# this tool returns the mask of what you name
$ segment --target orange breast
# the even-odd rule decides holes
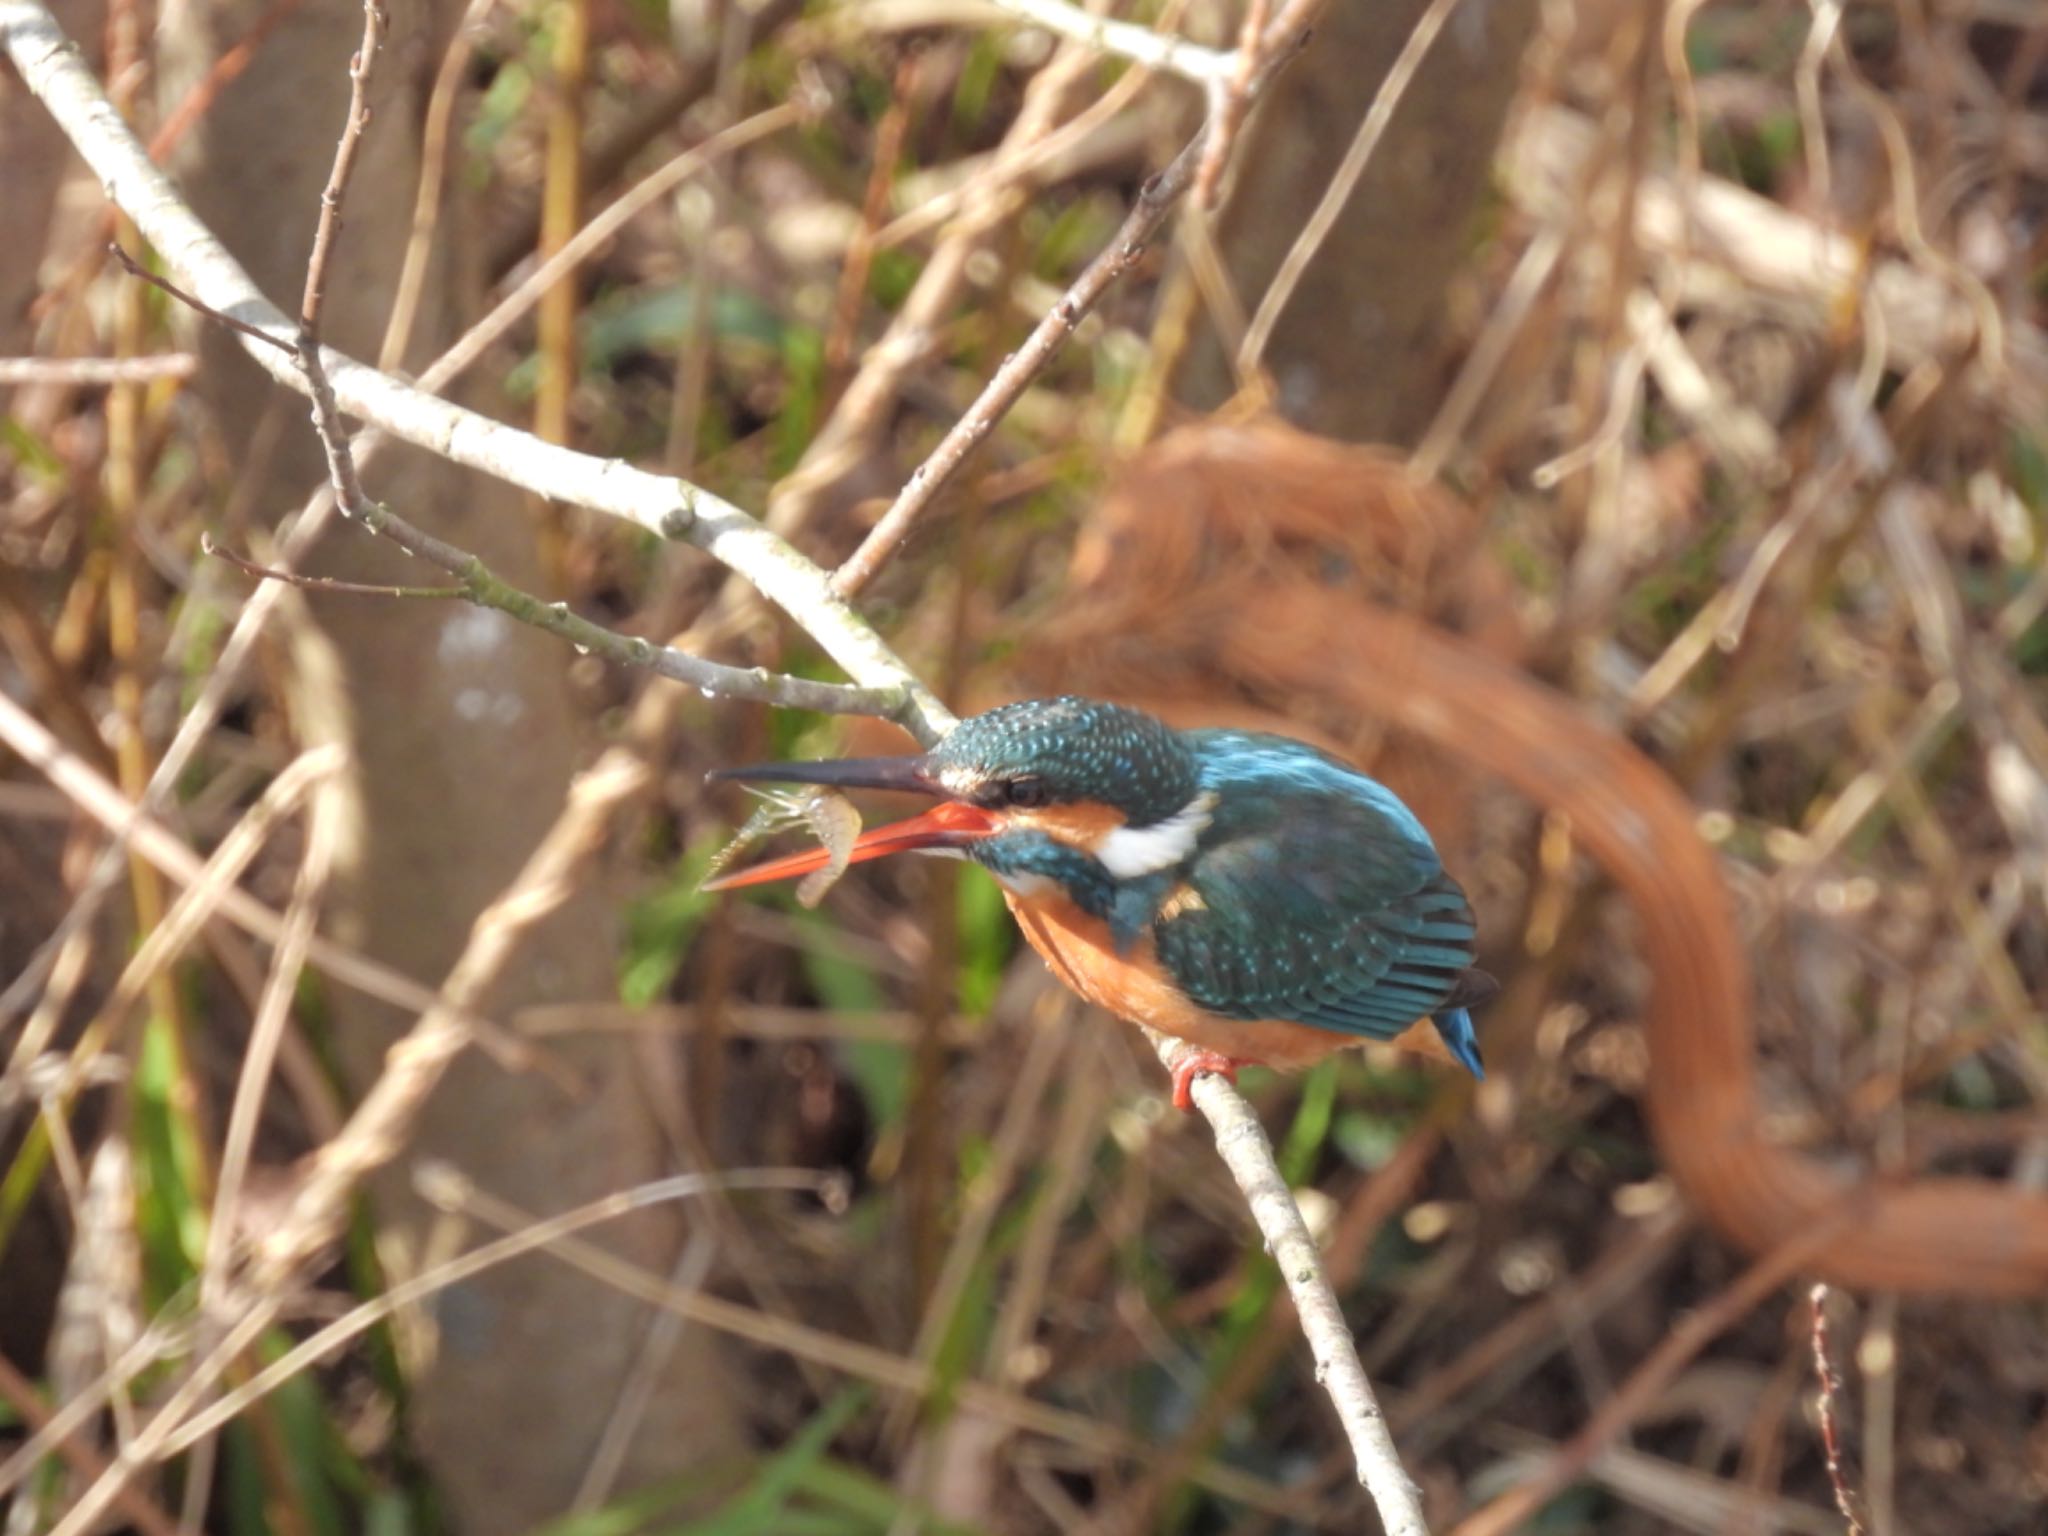
[[[1064,896],[1022,897],[1006,891],[1006,900],[1026,937],[1055,973],[1080,996],[1114,1014],[1236,1060],[1289,1070],[1304,1068],[1338,1050],[1363,1043],[1358,1037],[1283,1020],[1242,1021],[1220,1017],[1194,1005],[1164,973],[1147,935],[1126,955],[1117,955],[1106,924],[1087,915]],[[1449,1059],[1426,1020],[1398,1037],[1397,1044]]]

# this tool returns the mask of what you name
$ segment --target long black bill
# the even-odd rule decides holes
[[[951,798],[930,771],[926,757],[919,756],[803,761],[747,765],[713,770],[707,777],[712,780],[795,782],[843,789],[875,789],[900,791]]]

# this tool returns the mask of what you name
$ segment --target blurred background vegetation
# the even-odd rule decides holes
[[[1570,820],[1356,702],[1364,684],[1401,693],[1410,659],[1287,622],[1325,602],[1414,616],[1555,690],[1663,765],[1718,853],[1753,970],[1761,1131],[1846,1173],[1967,1175],[2022,1193],[2048,1183],[2048,561],[2048,17],[2026,0],[1333,1],[1245,126],[1214,211],[1189,207],[1024,394],[862,608],[956,708],[1075,687],[1312,734],[1366,760],[1420,806],[1475,898],[1502,997],[1479,1022],[1492,1074],[1479,1090],[1418,1059],[1362,1051],[1293,1079],[1247,1074],[1441,1529],[1548,1465],[1563,1486],[1523,1527],[1541,1532],[1838,1532],[1804,1286],[1730,1290],[1750,1262],[1668,1172],[1643,1111],[1652,956]],[[1276,1280],[1200,1127],[1170,1114],[1143,1042],[1053,985],[978,872],[878,866],[806,911],[786,893],[711,899],[696,884],[749,805],[701,783],[721,761],[892,749],[887,729],[704,700],[443,603],[289,592],[160,815],[202,855],[261,828],[243,888],[432,989],[602,745],[629,745],[647,771],[603,858],[490,997],[496,1036],[452,1074],[356,1210],[343,1253],[220,1383],[241,1387],[307,1335],[500,1232],[663,1175],[793,1167],[831,1174],[826,1191],[730,1191],[656,1208],[385,1308],[358,1337],[132,1481],[116,1522],[232,1532],[1260,1532],[1375,1529]],[[335,344],[416,371],[583,219],[683,149],[780,106],[801,109],[652,203],[496,351],[464,398],[561,442],[686,475],[756,512],[826,565],[842,558],[1202,120],[1202,92],[970,0],[446,0],[396,3],[330,305]],[[61,930],[105,836],[14,732],[0,756],[0,984],[18,982],[0,1019],[0,1484],[9,1535],[51,1529],[246,1301],[231,1256],[280,1211],[302,1157],[334,1136],[410,1017],[315,968],[288,976],[209,899],[188,939],[149,950],[181,888],[137,857],[94,922]],[[202,533],[261,558],[321,475],[302,407],[101,254],[124,231],[15,79],[0,80],[0,352],[53,364],[0,381],[0,692],[133,798],[211,677],[251,580],[199,550]],[[1983,1534],[2048,1530],[2048,1346],[2038,1294],[1959,1262],[1952,1283],[1832,1297],[1844,1485],[1864,1530]],[[296,297],[362,19],[348,5],[77,0],[59,12],[209,223],[281,303]],[[393,453],[372,490],[604,623],[736,660],[831,676],[814,644],[700,555]],[[225,1152],[238,1072],[267,988],[286,1004],[277,1078],[238,1160]],[[1343,165],[1376,90],[1419,24],[1440,28],[1360,177]],[[1144,0],[1119,16],[1229,49],[1243,0]],[[310,564],[359,581],[431,579],[339,526]],[[276,815],[251,810],[299,753],[332,742],[349,765]],[[65,359],[172,357],[155,379],[105,386],[55,367]],[[65,1456],[21,1449],[50,1413],[77,1401]],[[1701,1316],[1720,1326],[1655,1377],[1638,1374]],[[1270,327],[1252,321],[1294,251],[1307,259]]]

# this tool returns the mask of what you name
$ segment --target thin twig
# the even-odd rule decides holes
[[[440,599],[467,599],[468,593],[462,586],[428,587],[372,584],[310,575],[257,563],[221,546],[209,533],[202,533],[200,541],[201,552],[221,560],[257,580],[284,582],[303,590],[333,594],[359,595],[387,598]]]
[[[1818,1414],[1828,1474],[1836,1505],[1846,1524],[1847,1536],[1864,1536],[1864,1529],[1856,1512],[1855,1501],[1847,1479],[1835,1406],[1841,1390],[1841,1380],[1833,1365],[1829,1345],[1826,1305],[1830,1287],[1824,1282],[1814,1284],[1809,1293],[1811,1320],[1811,1346],[1818,1387]]]
[[[1204,209],[1214,208],[1224,168],[1250,104],[1252,84],[1257,70],[1271,0],[1248,0],[1235,56],[1235,67],[1229,78],[1211,87],[1220,93],[1211,109],[1211,129],[1193,190],[1194,203]]]
[[[334,593],[431,599],[458,598],[498,612],[564,640],[580,654],[594,654],[618,666],[644,670],[699,690],[703,694],[826,713],[889,717],[902,705],[901,688],[862,688],[814,681],[758,667],[745,668],[714,662],[594,623],[559,602],[551,603],[498,577],[480,558],[425,531],[380,503],[365,500],[351,514],[360,524],[459,579],[459,587],[379,586],[300,576],[259,566],[211,546],[208,550],[254,576],[287,580],[297,586]],[[340,429],[316,409],[315,422],[333,465],[351,460],[345,446],[334,448]]]
[[[865,351],[860,366],[805,449],[797,467],[772,491],[765,514],[770,527],[786,537],[794,537],[833,485],[841,483],[866,458],[908,379],[927,364],[953,313],[975,257],[1014,214],[1021,189],[1007,173],[1027,159],[1030,149],[1052,136],[1054,120],[1094,61],[1084,49],[1063,48],[1031,79],[996,151],[992,170],[972,180],[960,214],[949,225],[881,336]],[[730,581],[696,628],[714,625],[732,608],[738,586]]]
[[[1288,252],[1255,313],[1239,353],[1239,371],[1247,377],[1255,373],[1272,332],[1305,271],[1347,203],[1406,90],[1458,0],[1431,0],[1379,87],[1368,112],[1317,207]]]
[[[130,275],[156,288],[205,317],[251,340],[287,353],[293,353],[293,346],[283,339],[208,304],[161,275],[151,272],[134,259],[119,242],[110,242],[106,250]]]
[[[420,173],[408,239],[378,359],[378,367],[392,371],[403,364],[424,286],[440,214],[454,106],[478,34],[496,0],[469,0],[444,52],[430,96],[421,139]]]
[[[1200,133],[1164,171],[1146,181],[1118,233],[1042,318],[1028,339],[1004,360],[972,405],[911,475],[891,507],[831,579],[835,593],[843,598],[858,595],[902,545],[944,487],[1066,341],[1105,291],[1135,265],[1174,205],[1192,184],[1203,138]]]
[[[1238,1186],[1290,1293],[1302,1331],[1316,1362],[1316,1377],[1334,1406],[1352,1452],[1359,1481],[1372,1498],[1388,1536],[1428,1536],[1419,1490],[1404,1468],[1341,1309],[1325,1275],[1317,1247],[1275,1159],[1271,1143],[1251,1106],[1224,1077],[1203,1073],[1191,1083],[1191,1098],[1213,1128],[1217,1149]],[[1171,1071],[1184,1044],[1147,1030],[1163,1064]]]
[[[309,259],[294,350],[314,405],[314,421],[327,459],[330,479],[342,514],[368,526],[364,513],[367,503],[330,379],[321,358],[320,331],[327,269],[341,221],[340,213],[369,114],[368,87],[380,44],[384,15],[378,0],[364,0],[364,34],[349,69],[351,84],[349,109],[321,204],[312,251]]]
[[[327,274],[342,221],[341,215],[360,145],[371,115],[367,91],[381,45],[386,15],[379,0],[366,0],[363,6],[364,28],[360,45],[349,66],[351,88],[348,112],[327,183],[321,197],[321,210],[308,263],[300,313],[301,346],[316,351],[320,335]]]

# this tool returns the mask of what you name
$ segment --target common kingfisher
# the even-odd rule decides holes
[[[1428,1017],[1450,1054],[1478,1079],[1483,1068],[1468,1008],[1498,990],[1492,978],[1474,967],[1475,917],[1417,817],[1386,787],[1323,751],[1289,737],[1231,729],[1174,730],[1146,712],[1070,695],[1004,705],[963,721],[929,753],[905,757],[773,763],[718,770],[710,777],[905,791],[939,798],[931,811],[860,835],[849,862],[909,851],[969,858],[995,875],[1024,934],[1053,970],[1090,1003],[1184,1042],[1173,1067],[1174,1104],[1186,1110],[1193,1078],[1208,1071],[1233,1079],[1240,1064],[1298,1069],[1361,1039],[1391,1040]],[[707,882],[707,890],[743,886],[804,874],[829,862],[826,850],[806,851]]]

